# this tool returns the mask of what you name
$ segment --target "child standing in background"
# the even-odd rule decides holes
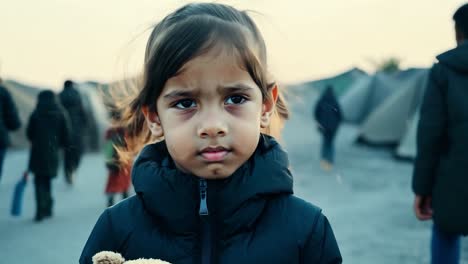
[[[117,149],[125,149],[126,145],[125,139],[126,137],[126,132],[125,128],[117,125],[120,120],[120,112],[114,109],[111,113],[112,125],[106,132],[105,138],[106,142],[105,145],[106,167],[108,171],[108,177],[105,190],[108,200],[108,207],[113,206],[116,193],[117,194],[122,194],[122,198],[124,199],[128,197],[128,191],[131,182],[130,175],[131,167],[126,163],[124,163],[119,160],[119,155]]]
[[[80,264],[91,264],[93,255],[101,251],[117,251],[126,259],[150,258],[161,259],[174,264],[213,264],[252,263],[284,264],[341,263],[342,259],[330,224],[319,208],[293,195],[293,182],[287,154],[273,137],[266,134],[276,130],[271,125],[274,120],[285,120],[289,115],[278,87],[267,70],[266,48],[262,35],[249,15],[230,6],[212,3],[187,4],[170,14],[155,26],[147,44],[142,88],[126,110],[123,120],[129,129],[128,154],[139,153],[131,172],[136,195],[104,211],[97,222],[83,250],[80,260]]]

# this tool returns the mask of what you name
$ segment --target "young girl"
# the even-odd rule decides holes
[[[147,44],[143,88],[130,106],[128,124],[131,129],[129,149],[135,149],[157,138],[165,139],[144,147],[133,164],[132,177],[136,195],[106,210],[99,218],[82,252],[80,263],[90,263],[93,255],[104,250],[120,252],[125,259],[150,258],[161,259],[175,264],[210,263],[266,263],[270,264],[299,263],[341,263],[341,256],[330,225],[320,209],[294,196],[287,155],[274,138],[261,133],[271,131],[271,120],[287,117],[287,110],[276,86],[269,78],[266,68],[266,50],[263,38],[252,20],[246,13],[225,5],[203,3],[186,5],[168,16],[156,25]]]

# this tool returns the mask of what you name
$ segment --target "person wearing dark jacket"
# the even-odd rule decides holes
[[[29,169],[34,175],[34,180],[36,196],[36,203],[37,207],[36,212],[35,221],[40,221],[47,217],[51,217],[53,203],[51,185],[51,181],[57,174],[59,162],[59,150],[70,144],[70,131],[68,117],[58,102],[55,95],[52,91],[47,90],[39,93],[37,105],[30,118],[27,127],[27,136],[31,144]]]
[[[263,133],[280,132],[272,124],[281,125],[288,112],[279,88],[271,79],[266,67],[266,49],[260,33],[247,13],[219,3],[195,3],[186,5],[170,14],[155,26],[148,41],[142,89],[122,113],[127,131],[126,152],[119,152],[119,158],[139,153],[132,166],[132,180],[136,194],[105,210],[100,216],[85,245],[80,258],[80,264],[91,264],[93,255],[102,251],[117,251],[126,259],[150,258],[159,259],[175,264],[227,264],[240,263],[297,264],[320,263],[335,264],[343,261],[330,224],[319,208],[293,195],[293,179],[289,168],[288,155],[274,138]]]
[[[315,108],[314,115],[316,121],[319,129],[323,137],[322,143],[321,154],[322,161],[321,162],[322,167],[326,170],[330,170],[334,161],[334,140],[338,129],[342,120],[342,113],[337,99],[331,86],[328,86],[322,95],[317,103]]]
[[[62,105],[66,110],[70,120],[72,134],[71,135],[71,143],[66,148],[64,169],[65,167],[65,177],[68,184],[73,184],[74,179],[74,175],[80,163],[84,150],[84,138],[83,134],[86,130],[87,124],[87,120],[80,93],[78,91],[74,86],[74,83],[70,80],[66,80],[64,83],[64,89],[59,95],[60,101]]]
[[[16,105],[15,104],[10,93],[3,84],[0,77],[0,181],[2,176],[3,164],[6,153],[7,148],[10,143],[9,134],[8,136],[9,131],[13,131],[20,128],[21,124]]]
[[[432,241],[431,245],[432,263],[459,263],[460,253],[460,235],[468,235],[468,103],[468,3],[457,10],[454,16],[456,32],[457,47],[438,56],[438,63],[434,64],[430,72],[428,83],[420,113],[420,118],[417,135],[417,155],[414,167],[412,187],[415,194],[414,208],[417,218],[421,220],[433,219]]]

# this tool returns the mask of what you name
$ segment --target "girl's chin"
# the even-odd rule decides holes
[[[226,168],[221,168],[217,167],[219,168],[206,168],[206,170],[203,170],[203,172],[194,173],[197,177],[210,180],[217,179],[225,179],[230,177],[234,172],[234,171],[229,170]]]

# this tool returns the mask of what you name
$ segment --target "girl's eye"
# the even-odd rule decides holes
[[[190,99],[184,99],[179,101],[174,105],[176,108],[183,109],[192,108],[196,106],[196,102],[194,100]]]
[[[234,95],[229,97],[225,100],[225,104],[241,104],[245,102],[246,100],[247,99],[243,96],[239,95]]]

